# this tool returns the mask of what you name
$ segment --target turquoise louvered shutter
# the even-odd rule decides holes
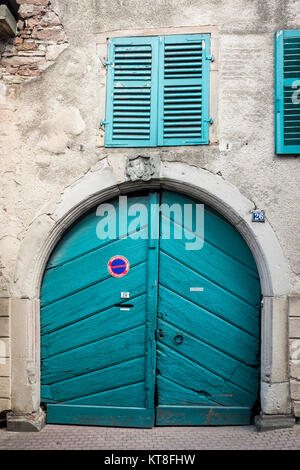
[[[201,35],[183,35],[148,37],[114,38],[109,40],[105,143],[106,147],[149,147],[167,145],[184,145],[209,144],[209,86],[210,34]]]
[[[281,154],[300,154],[300,30],[292,31],[280,31],[276,32],[275,41],[275,115],[276,153]]]
[[[209,67],[210,51],[209,34],[201,35],[177,35],[160,37],[159,89],[159,110],[158,145],[174,145],[209,144]]]
[[[157,141],[156,135],[157,119],[157,76],[158,54],[158,42],[156,37],[133,37],[131,38],[114,38],[109,40],[108,61],[108,70],[106,112],[105,145],[109,147],[146,147],[155,146]]]

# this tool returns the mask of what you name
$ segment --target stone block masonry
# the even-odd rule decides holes
[[[8,298],[1,298],[0,301],[0,412],[4,410],[9,410],[11,407],[11,377],[10,379],[11,373],[10,336],[10,314],[9,310],[10,306],[10,302]]]
[[[289,311],[290,315],[289,320],[290,353],[290,378],[291,394],[293,401],[294,410],[294,414],[299,420],[300,416],[300,296],[290,296],[289,301]]]
[[[39,77],[43,71],[53,64],[62,51],[68,46],[68,42],[66,34],[58,16],[51,8],[51,2],[48,0],[17,0],[19,6],[19,20],[17,24],[17,34],[5,47],[0,60],[0,79],[2,79],[6,86],[13,85],[18,85],[28,80]]]

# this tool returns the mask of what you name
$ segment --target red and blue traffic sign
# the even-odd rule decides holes
[[[116,255],[109,260],[108,265],[108,270],[111,275],[115,277],[121,277],[125,276],[128,272],[130,266],[128,261],[125,257],[120,255]]]

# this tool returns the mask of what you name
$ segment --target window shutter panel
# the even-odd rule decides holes
[[[179,35],[160,37],[159,83],[159,108],[158,145],[178,145],[205,144],[209,143],[209,67],[210,43],[208,34],[201,35]]]
[[[300,30],[276,32],[275,41],[275,126],[276,153],[281,154],[300,154]]]
[[[109,147],[148,147],[157,145],[156,121],[157,111],[157,85],[158,45],[158,38],[144,37],[134,37],[130,38],[114,38],[109,40],[106,112],[105,145]]]

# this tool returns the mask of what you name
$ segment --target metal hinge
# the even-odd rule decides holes
[[[110,122],[103,120],[100,121],[100,126],[104,126]]]
[[[100,57],[101,64],[102,62],[103,67],[105,67],[109,65],[112,65],[113,63],[112,61],[104,60],[103,61]]]
[[[210,118],[203,121],[210,123],[208,124],[213,124],[214,120],[213,122],[213,118]]]
[[[206,60],[208,60],[212,62],[214,61],[214,57],[212,56],[206,56]]]

